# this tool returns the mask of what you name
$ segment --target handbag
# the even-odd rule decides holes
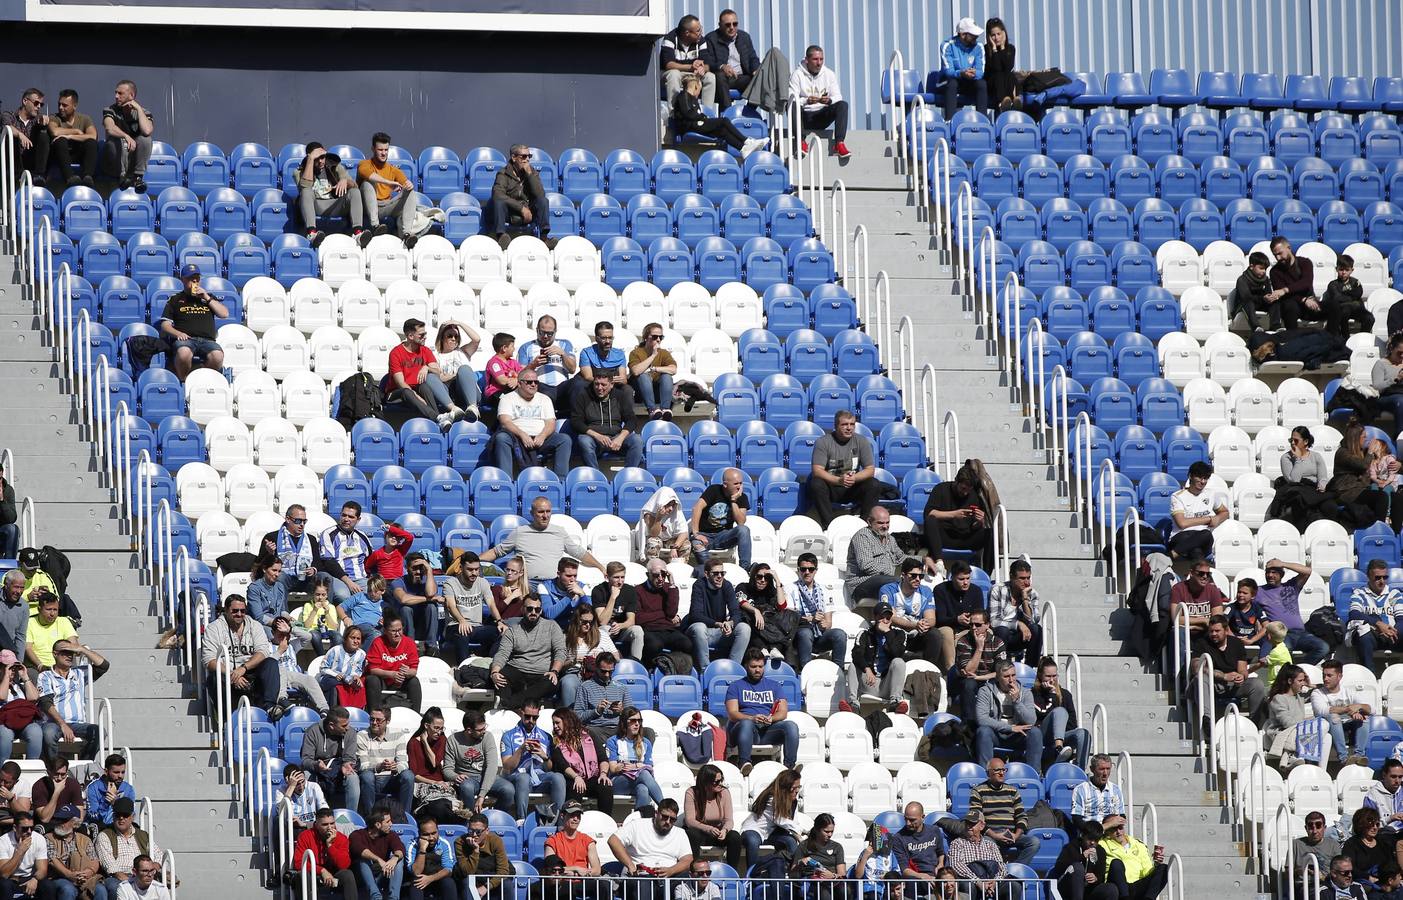
[[[336,690],[339,705],[347,707],[365,708],[367,701],[367,695],[364,681],[356,688],[346,684],[336,684]]]
[[[25,699],[15,699],[0,706],[0,724],[14,732],[20,732],[38,718],[40,710],[37,702]]]

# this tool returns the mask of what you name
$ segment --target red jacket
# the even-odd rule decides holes
[[[314,854],[319,869],[326,869],[334,873],[350,868],[351,862],[348,837],[338,831],[329,846],[324,842],[316,828],[310,828],[303,831],[296,841],[293,858],[299,870],[305,853],[309,850]]]
[[[389,550],[384,547],[372,551],[366,558],[365,565],[367,574],[378,574],[388,582],[394,579],[403,577],[405,569],[405,557],[410,552],[414,539],[414,535],[392,524],[388,524],[385,531],[402,541],[394,550]]]
[[[379,669],[393,672],[403,668],[418,669],[419,658],[416,645],[414,641],[402,636],[398,644],[392,649],[387,646],[383,636],[379,636],[372,643],[367,653],[366,670]]]

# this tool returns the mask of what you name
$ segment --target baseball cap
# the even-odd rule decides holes
[[[180,279],[185,280],[194,277],[201,277],[201,271],[197,265],[192,263],[188,263],[180,269]]]
[[[6,649],[0,651],[0,666],[10,666],[18,663],[18,658],[12,650]]]
[[[878,603],[873,612],[874,618],[880,618],[888,615],[892,615],[894,611],[892,605],[885,603]]]
[[[973,18],[969,17],[964,17],[958,21],[956,29],[956,34],[969,34],[978,37],[983,33],[983,28],[977,25]]]
[[[570,801],[565,804],[561,811],[561,818],[576,815],[583,815],[584,810],[583,805],[576,801]]]
[[[19,565],[24,568],[38,568],[40,563],[40,550],[32,548],[22,548],[17,557]]]
[[[56,811],[53,817],[54,821],[63,822],[81,818],[81,814],[77,806],[70,804],[65,804]]]
[[[983,814],[980,810],[970,809],[964,815],[962,821],[969,825],[973,825],[981,823],[985,821]]]

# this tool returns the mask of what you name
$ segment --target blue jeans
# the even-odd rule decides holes
[[[0,526],[0,558],[7,559],[15,559],[19,549],[19,529],[17,524]]]
[[[1013,750],[1023,749],[1023,760],[1040,773],[1042,772],[1043,735],[1041,729],[1035,726],[1030,728],[1023,734],[1012,733],[999,735],[990,727],[977,727],[975,739],[975,755],[977,764],[987,767],[990,758],[994,755],[996,743]]]
[[[1053,755],[1056,741],[1063,741],[1064,746],[1071,747],[1075,753],[1074,760],[1084,767],[1089,744],[1089,733],[1083,728],[1068,728],[1069,720],[1067,709],[1060,707],[1055,707],[1049,711],[1040,725],[1045,737],[1046,754]]]
[[[515,795],[515,816],[518,821],[524,819],[529,809],[529,796],[532,790],[530,772],[518,771],[506,777],[513,787]],[[565,781],[562,774],[554,772],[546,772],[541,774],[541,781],[538,786],[541,791],[547,794],[549,801],[558,811],[563,807],[566,793]]]
[[[738,564],[743,568],[748,569],[751,563],[752,544],[749,529],[744,525],[738,525],[707,536],[707,544],[702,544],[694,534],[692,541],[692,547],[699,560],[698,577],[701,577],[700,570],[704,565],[710,551],[737,548]]]
[[[559,684],[561,707],[566,708],[573,707],[575,698],[582,680],[578,672],[569,672],[561,675]]]
[[[754,743],[769,744],[783,743],[783,764],[791,769],[796,763],[799,738],[799,730],[794,722],[783,720],[759,728],[753,720],[748,719],[730,723],[728,730],[729,740],[736,745],[739,760],[742,764],[750,762]]]
[[[475,372],[469,365],[462,365],[451,381],[447,383],[449,395],[462,407],[479,404],[481,397],[480,386]]]
[[[800,627],[795,637],[796,652],[800,669],[812,659],[815,650],[831,650],[832,660],[842,672],[846,666],[847,643],[848,637],[844,631],[836,628],[830,628],[815,636],[813,628],[806,623]]]
[[[647,771],[640,771],[634,780],[622,775],[615,776],[612,780],[615,795],[625,795],[632,793],[635,800],[635,808],[638,809],[651,804],[655,806],[664,798],[663,792],[651,773]]]
[[[342,774],[338,768],[328,772],[321,772],[314,766],[307,770],[322,788],[329,802],[340,800],[339,807],[354,810],[359,809],[362,782],[357,772],[347,776]]]
[[[1030,834],[1023,834],[1011,844],[999,844],[1003,856],[1006,861],[1019,863],[1026,866],[1031,864],[1040,847],[1041,842],[1039,838]]]
[[[359,884],[366,893],[369,900],[400,900],[401,888],[405,870],[405,866],[402,861],[395,866],[392,873],[388,878],[384,877],[380,868],[365,860],[354,861],[355,870]]]
[[[82,722],[68,723],[75,737],[91,746],[98,739],[98,727],[94,724]],[[42,722],[43,744],[46,748],[53,748],[61,739],[61,730],[58,724],[54,722]],[[11,743],[5,742],[2,748],[4,753],[8,754]],[[26,742],[29,742],[29,730],[25,729],[24,733]]]
[[[656,381],[650,376],[646,375],[635,377],[632,382],[643,404],[650,412],[660,409],[671,409],[674,391],[674,383],[672,374],[663,373],[658,375]]]
[[[372,807],[382,797],[394,797],[405,810],[412,809],[414,777],[408,769],[393,774],[385,773],[377,773],[365,770],[359,771],[360,797],[360,812],[367,817]]]
[[[1350,754],[1351,749],[1361,750],[1365,746],[1369,736],[1368,722],[1349,719],[1337,722],[1335,715],[1328,718],[1330,724],[1329,731],[1332,738],[1332,747],[1337,757],[1341,759]]]
[[[552,433],[540,449],[522,450],[517,439],[506,430],[499,430],[490,440],[484,455],[492,460],[492,464],[510,475],[515,472],[514,460],[515,453],[519,450],[523,453],[526,465],[542,464],[547,466],[564,480],[569,474],[571,442],[569,438],[557,431]]]
[[[1361,664],[1372,671],[1374,663],[1374,654],[1379,649],[1400,649],[1403,645],[1403,640],[1395,642],[1383,638],[1375,632],[1371,629],[1355,636],[1355,647]]]
[[[797,854],[798,844],[788,833],[778,828],[766,837],[754,830],[746,830],[741,832],[741,838],[746,854],[746,865],[750,866],[759,861],[759,847],[762,841],[766,841],[772,845],[777,852],[787,852],[791,857]]]
[[[329,582],[329,587],[333,604],[339,606],[351,597],[353,592],[339,579],[332,578]],[[367,579],[356,579],[355,581],[363,593],[366,589]]]
[[[77,885],[65,878],[52,875],[48,882],[52,885],[52,896],[58,900],[77,900],[79,892]],[[93,892],[93,900],[108,900],[109,892],[105,881],[99,881],[96,885]],[[115,890],[111,895],[115,900]]]
[[[26,726],[19,733],[25,744],[25,758],[33,760],[42,758],[44,745],[44,730],[42,724],[36,721]],[[13,742],[17,735],[16,731],[0,724],[0,763],[9,759]],[[55,736],[59,731],[55,725]]]
[[[414,640],[431,645],[439,645],[440,639],[441,621],[438,616],[438,606],[433,603],[424,603],[412,606],[400,606],[400,613],[403,619],[406,636]]]
[[[496,777],[488,793],[497,800],[496,808],[504,811],[513,807],[517,792],[511,781],[501,777]],[[481,788],[480,779],[469,778],[457,785],[456,790],[459,798],[467,807],[472,807],[475,803]]]
[[[627,467],[639,467],[643,462],[643,441],[637,433],[630,433],[623,441],[620,451],[603,450],[598,442],[588,435],[575,435],[575,446],[584,465],[594,468],[599,468],[598,460],[600,455],[623,455]]]
[[[727,635],[718,627],[709,627],[701,623],[695,623],[687,628],[687,633],[692,642],[696,667],[700,670],[704,670],[711,660],[711,651],[724,647],[729,650],[728,656],[733,662],[740,663],[750,642],[751,626],[743,622],[733,626],[732,634]]]

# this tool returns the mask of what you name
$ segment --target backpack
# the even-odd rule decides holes
[[[893,722],[889,715],[884,710],[877,710],[864,717],[867,729],[873,740],[874,745],[877,743],[883,730],[892,726]]]
[[[691,675],[694,670],[694,660],[690,653],[674,650],[659,655],[654,664],[655,669],[662,675]]]
[[[361,372],[352,375],[339,384],[340,393],[336,419],[349,432],[357,421],[368,418],[384,419],[383,395],[376,380],[369,373]]]
[[[68,557],[60,550],[52,545],[45,545],[40,549],[39,558],[40,567],[53,581],[57,592],[61,595],[66,593],[67,581],[71,571],[71,563]]]
[[[1023,84],[1023,93],[1040,93],[1056,87],[1072,83],[1071,79],[1056,67],[1029,72]]]
[[[1345,627],[1336,610],[1333,606],[1323,606],[1312,612],[1305,625],[1307,631],[1325,641],[1332,647],[1338,647],[1343,643],[1345,636]]]
[[[691,765],[700,765],[714,761],[724,760],[727,752],[727,743],[725,730],[713,725],[704,725],[698,730],[694,731],[689,728],[678,729],[675,733],[677,742],[683,753],[685,760]]]

